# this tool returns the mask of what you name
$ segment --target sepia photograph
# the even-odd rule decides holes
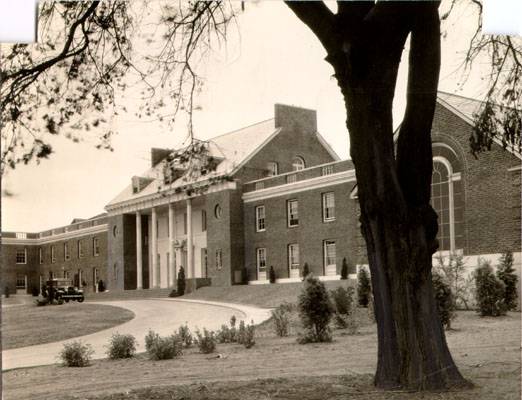
[[[372,1],[169,0],[43,1],[35,3],[35,42],[0,42],[1,216],[1,388],[3,400],[43,399],[134,400],[140,399],[249,400],[403,399],[512,400],[521,399],[521,305],[522,37],[488,30],[487,0]]]

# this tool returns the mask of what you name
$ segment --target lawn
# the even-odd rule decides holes
[[[60,305],[38,307],[34,305],[28,305],[2,308],[2,346],[4,350],[63,340],[78,336],[92,333],[124,323],[134,318],[134,313],[129,310],[112,306],[71,302]]]
[[[425,394],[397,392],[382,392],[374,389],[371,384],[376,362],[376,326],[368,321],[362,325],[358,334],[350,336],[341,330],[334,331],[333,343],[298,345],[295,336],[279,338],[270,333],[270,321],[259,328],[256,345],[248,350],[241,346],[232,344],[218,345],[217,352],[223,356],[199,354],[195,348],[189,349],[178,359],[162,361],[149,361],[143,353],[134,359],[118,361],[100,360],[85,368],[67,368],[56,365],[8,371],[3,374],[4,399],[55,399],[58,392],[61,399],[183,399],[207,400],[228,399],[294,399],[298,400],[327,399],[426,399],[475,400],[520,399],[520,313],[511,313],[501,318],[480,318],[475,312],[459,312],[451,330],[446,335],[453,355],[462,373],[476,385],[474,389],[463,391]],[[361,321],[365,314],[364,310],[359,310]]]
[[[230,287],[203,287],[194,292],[184,295],[181,299],[195,299],[236,303],[272,308],[277,306],[284,302],[295,303],[298,296],[301,292],[304,283],[299,282],[295,283],[274,284],[254,285],[237,285]],[[346,286],[350,285],[355,287],[357,281],[353,280],[335,280],[333,281],[325,281],[324,283],[327,289],[334,289],[340,286]]]

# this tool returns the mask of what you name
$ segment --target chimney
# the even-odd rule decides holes
[[[173,150],[167,149],[155,148],[151,148],[151,167],[153,167],[159,163],[169,155],[172,151]]]
[[[315,134],[317,131],[317,111],[298,107],[280,104],[275,104],[274,108],[275,110],[275,128],[281,127],[289,129],[293,129],[308,133]]]

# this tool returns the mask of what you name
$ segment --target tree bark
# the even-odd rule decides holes
[[[335,25],[329,32],[324,23],[316,24],[310,14],[310,5],[301,10],[298,2],[287,3],[298,17],[318,35],[328,54],[326,59],[332,66],[345,101],[352,159],[355,166],[361,215],[361,230],[366,242],[371,276],[378,336],[378,360],[374,383],[378,388],[393,389],[433,390],[469,385],[459,372],[449,352],[434,296],[431,277],[432,255],[436,250],[437,216],[429,203],[432,171],[431,126],[434,113],[440,64],[440,32],[437,2],[377,2],[370,10],[365,2],[346,2],[335,17]],[[396,149],[393,136],[392,105],[400,60],[407,36],[411,35],[407,106]]]

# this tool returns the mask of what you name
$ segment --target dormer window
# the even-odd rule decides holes
[[[274,176],[278,175],[278,163],[276,162],[268,162],[267,165],[267,176]]]
[[[295,156],[292,162],[292,170],[295,171],[299,171],[304,169],[305,167],[305,162],[303,158],[298,156]]]

